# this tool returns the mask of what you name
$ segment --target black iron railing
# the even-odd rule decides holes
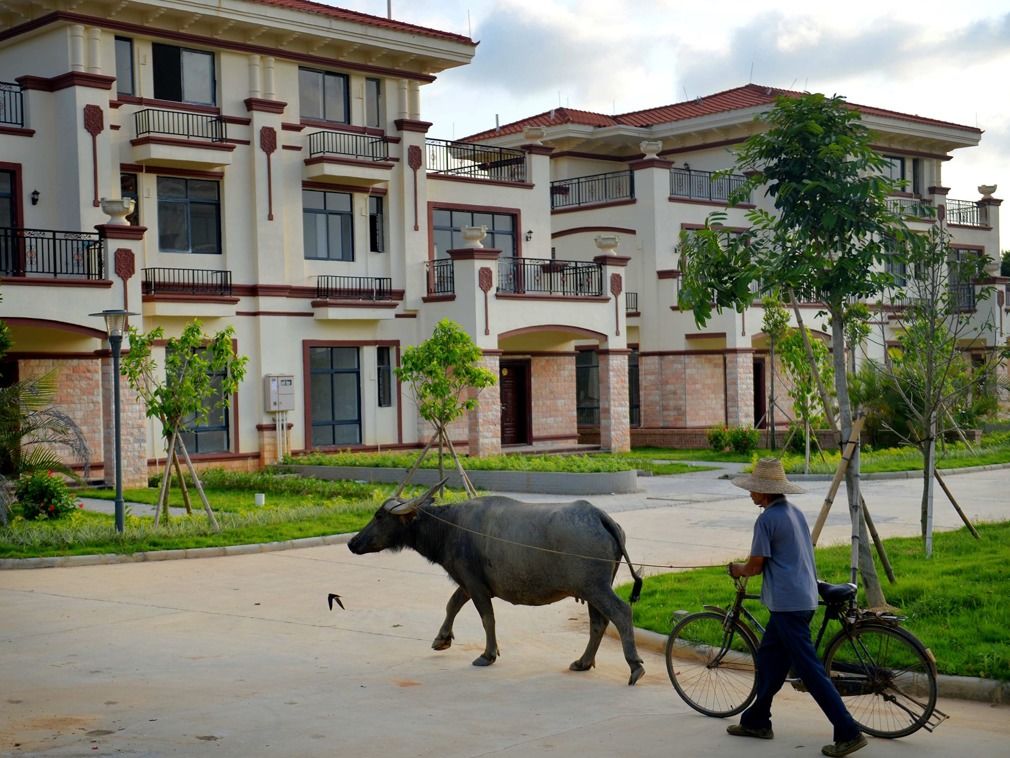
[[[603,292],[602,266],[594,262],[509,257],[499,259],[498,291],[508,293],[541,294],[564,296],[600,296]]]
[[[230,270],[214,270],[185,268],[156,267],[142,269],[142,294],[158,295],[175,294],[225,296],[232,296],[232,278]]]
[[[918,198],[892,197],[887,199],[887,204],[888,208],[892,213],[911,218],[930,218],[935,216],[935,210],[928,199]]]
[[[634,176],[632,171],[619,171],[561,180],[552,181],[550,186],[551,204],[552,209],[581,206],[634,198]]]
[[[451,141],[429,138],[426,142],[426,165],[428,173],[504,182],[527,182],[526,157],[524,151],[488,145]]]
[[[681,168],[672,168],[670,172],[670,193],[671,197],[720,202],[727,202],[731,194],[740,188],[747,181],[745,176],[737,174],[719,174],[712,172]],[[743,202],[749,202],[750,198],[746,197]]]
[[[387,277],[348,276],[323,275],[317,277],[316,297],[320,299],[384,300],[390,300],[392,296],[391,278]]]
[[[638,292],[625,292],[626,308],[626,313],[638,313]]]
[[[106,242],[99,234],[92,232],[64,231],[7,227],[0,229],[0,275],[19,277],[42,277],[99,280],[104,279]]]
[[[946,207],[945,220],[947,224],[951,224],[978,227],[988,225],[988,219],[983,210],[976,202],[952,199],[947,199],[945,203]]]
[[[151,134],[161,134],[190,139],[202,139],[214,142],[223,142],[227,137],[227,125],[219,116],[158,109],[147,109],[138,111],[134,115],[135,130],[137,138]]]
[[[22,87],[17,83],[0,82],[0,125],[24,127],[23,92]]]
[[[363,160],[382,161],[387,160],[389,156],[388,145],[384,137],[333,131],[320,131],[309,134],[307,140],[309,157],[314,157],[322,155],[341,155]]]
[[[452,259],[439,259],[426,262],[427,294],[434,295],[454,294],[454,268]]]

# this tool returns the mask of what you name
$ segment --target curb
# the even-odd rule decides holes
[[[905,471],[860,474],[860,480],[888,480],[921,479],[924,473],[921,469]],[[994,471],[1010,469],[1010,462],[1001,464],[989,464],[980,466],[945,469],[937,469],[943,476],[965,474],[988,471]],[[791,474],[790,478],[799,481],[832,481],[834,474]]]
[[[350,533],[327,535],[285,541],[199,548],[151,551],[125,554],[118,553],[12,559],[0,559],[0,570],[15,570],[72,567],[160,561],[233,556],[347,543],[354,535]]]
[[[995,705],[1010,702],[1010,682],[971,677],[937,674],[938,697],[984,702]],[[668,636],[649,630],[636,627],[634,631],[636,644],[659,653],[665,657],[665,652]],[[619,640],[619,636],[612,624],[607,626],[606,635]]]

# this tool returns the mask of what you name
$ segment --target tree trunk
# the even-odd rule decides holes
[[[188,489],[180,465],[178,456],[175,456],[174,461],[174,468],[179,479],[179,484],[183,499],[185,509],[187,515],[192,515],[192,505]]]
[[[804,420],[805,448],[805,456],[804,473],[809,475],[810,467],[810,432],[811,434],[809,418],[805,417]]]
[[[929,415],[929,433],[928,438],[922,448],[924,463],[923,471],[924,483],[922,498],[921,519],[921,525],[925,556],[929,559],[932,555],[932,543],[934,499],[934,483],[936,434],[937,422],[935,410]]]
[[[170,437],[169,444],[166,450],[166,460],[155,515],[154,524],[156,528],[160,523],[160,518],[163,512],[167,523],[169,519],[168,498],[172,468],[172,463],[175,457],[176,448],[177,432],[173,432]]]
[[[193,479],[194,483],[202,502],[209,520],[212,526],[215,531],[220,531],[220,526],[212,510],[203,488],[197,472],[191,461],[190,457],[184,443],[180,440],[178,444],[181,448],[188,469]]]
[[[772,452],[776,451],[775,398],[775,338],[771,335],[769,349],[769,392],[768,427],[770,431],[769,438],[769,447]]]
[[[837,433],[839,429],[832,410],[829,395],[818,370],[816,361],[795,295],[790,291],[790,300],[798,325],[802,339],[823,406],[828,425]],[[836,392],[840,392],[838,379],[839,373],[843,378],[843,383],[847,390],[847,383],[844,382],[845,375],[844,334],[836,338],[835,333],[838,329],[833,325],[832,341],[834,354],[834,363],[836,379]],[[843,446],[848,438],[848,431],[843,429],[838,445]],[[841,315],[832,312],[832,323],[836,325],[841,323]],[[846,393],[845,401],[848,408],[848,397]],[[841,396],[838,401],[841,405]]]
[[[859,447],[857,443],[847,469],[845,479],[851,519],[851,582],[856,583],[857,569],[862,577],[867,604],[871,607],[885,607],[886,601],[869,548],[869,537],[861,510],[860,481],[860,462]],[[831,307],[833,361],[835,370],[835,382],[842,438],[846,441],[851,433],[853,419],[848,394],[842,307]]]

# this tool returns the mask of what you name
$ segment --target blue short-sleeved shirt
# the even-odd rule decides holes
[[[768,609],[776,612],[807,611],[817,609],[816,571],[810,532],[804,515],[795,505],[782,498],[765,507],[755,523],[751,554],[764,557],[761,601]]]

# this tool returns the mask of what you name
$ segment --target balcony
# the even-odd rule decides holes
[[[0,276],[26,278],[45,278],[57,280],[105,280],[105,241],[95,232],[62,231],[7,227],[0,229]]]
[[[522,258],[517,257],[499,259],[498,292],[503,293],[567,297],[598,297],[603,295],[603,277],[602,266],[594,262]]]
[[[317,277],[316,298],[322,300],[369,300],[376,301],[392,299],[391,277],[383,277],[335,276],[325,275]]]
[[[454,267],[452,259],[439,259],[426,262],[427,295],[432,296],[443,296],[454,295],[455,291],[454,280]]]
[[[551,206],[552,210],[590,205],[610,203],[634,198],[634,176],[632,171],[619,171],[561,180],[552,181],[550,186]]]
[[[22,87],[17,83],[0,82],[0,127],[24,128],[23,94]]]
[[[226,123],[217,115],[157,109],[144,109],[134,113],[135,138],[131,140],[134,162],[147,165],[204,169],[230,165],[234,144],[228,142]]]
[[[212,318],[234,316],[239,298],[233,295],[231,271],[186,268],[155,267],[141,269],[144,316],[193,317],[203,317]]]
[[[308,156],[305,160],[304,179],[311,181],[335,181],[367,187],[389,180],[393,164],[390,160],[388,141],[382,136],[327,130],[308,134],[306,144]]]
[[[670,198],[717,203],[728,203],[731,194],[743,186],[747,179],[743,175],[695,170],[688,168],[671,168],[670,177]],[[750,196],[743,199],[744,203],[750,203]]]
[[[948,199],[944,202],[946,207],[945,218],[947,225],[957,225],[973,227],[989,227],[988,209],[975,202],[952,199]]]
[[[928,199],[908,197],[891,197],[887,199],[887,207],[890,212],[907,218],[916,219],[929,219],[935,217],[936,213],[934,208]]]
[[[425,140],[426,150],[426,168],[429,176],[509,183],[527,183],[526,155],[523,151],[502,147],[429,138]]]

